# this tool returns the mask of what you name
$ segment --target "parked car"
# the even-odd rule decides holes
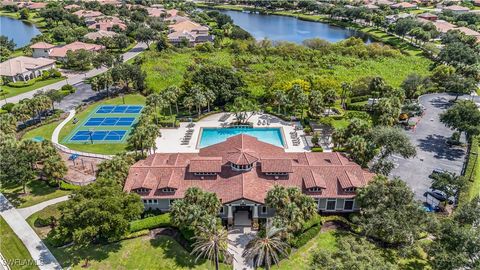
[[[453,198],[448,198],[445,193],[439,190],[437,190],[431,189],[424,193],[424,196],[428,198],[430,196],[441,202],[443,202],[447,201],[449,205],[450,204],[453,204]]]

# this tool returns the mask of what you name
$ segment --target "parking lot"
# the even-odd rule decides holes
[[[449,100],[453,100],[456,97],[446,94],[429,94],[421,97],[419,101],[425,108],[424,115],[414,130],[406,131],[411,141],[417,147],[417,156],[410,159],[404,159],[400,157],[393,157],[394,162],[397,164],[396,168],[392,171],[391,176],[397,176],[406,182],[413,190],[417,199],[424,201],[423,193],[430,188],[431,180],[429,176],[434,168],[440,168],[457,174],[461,173],[467,148],[459,147],[451,147],[446,144],[447,139],[452,135],[453,131],[440,122],[439,115],[450,106]]]

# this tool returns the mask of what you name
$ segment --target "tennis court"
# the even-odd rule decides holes
[[[98,114],[120,113],[131,113],[135,114],[140,113],[143,107],[144,106],[136,105],[120,105],[116,106],[112,105],[103,105],[98,108],[96,112]]]
[[[64,140],[64,143],[80,143],[85,144],[92,143],[96,144],[100,143],[124,143],[130,134],[133,127],[137,122],[143,107],[142,105],[101,105],[92,110],[92,111],[85,119],[81,119],[75,124],[76,126]]]

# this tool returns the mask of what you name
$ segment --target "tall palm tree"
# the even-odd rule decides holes
[[[225,258],[229,256],[228,247],[229,240],[228,239],[228,234],[224,227],[217,225],[216,218],[212,218],[209,226],[204,226],[198,227],[198,234],[194,237],[195,241],[193,247],[192,254],[197,254],[197,260],[201,257],[205,257],[214,262],[216,270],[220,269],[219,268],[219,264],[220,258]]]
[[[264,237],[257,236],[248,243],[243,253],[243,257],[244,257],[248,260],[252,260],[255,267],[264,266],[268,270],[270,269],[272,264],[277,264],[280,260],[281,256],[288,257],[288,251],[289,245],[280,237],[280,233],[284,230],[277,228],[273,227],[267,231]]]

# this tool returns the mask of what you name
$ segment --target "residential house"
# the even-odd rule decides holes
[[[375,175],[367,171],[338,152],[321,153],[305,152],[285,152],[283,148],[263,142],[252,136],[241,134],[229,138],[223,142],[202,148],[196,153],[155,153],[131,166],[123,190],[139,194],[146,208],[169,211],[173,201],[182,198],[189,187],[198,187],[206,191],[215,193],[223,203],[218,215],[229,224],[237,224],[237,217],[248,218],[249,224],[254,224],[260,219],[265,219],[274,216],[274,210],[265,205],[265,199],[268,191],[276,185],[298,188],[303,193],[315,199],[318,211],[328,213],[347,213],[360,210],[355,198],[357,189],[365,186]]]
[[[119,29],[124,30],[127,28],[126,24],[120,19],[118,17],[112,16],[105,16],[103,17],[98,17],[88,22],[87,23],[89,29],[101,30],[106,31],[112,31],[113,27],[116,25]]]
[[[416,3],[400,2],[399,3],[393,4],[390,7],[393,9],[415,9],[417,8],[417,4]]]
[[[453,5],[449,6],[443,7],[442,11],[450,11],[456,14],[460,14],[469,12],[470,10],[469,8],[457,5]]]
[[[391,24],[396,22],[397,20],[402,19],[408,18],[412,17],[412,15],[408,13],[400,13],[398,14],[388,15],[385,17],[388,24]]]
[[[474,0],[473,3],[475,6],[480,6],[480,0]]]
[[[209,28],[189,20],[187,20],[168,26],[170,32],[167,36],[167,38],[171,43],[175,45],[180,43],[186,39],[190,45],[194,45],[210,41],[213,41],[213,36],[209,34]]]
[[[39,2],[20,2],[19,4],[18,2],[18,7],[21,8],[26,8],[32,10],[39,10],[45,8],[47,5],[47,3]]]
[[[54,58],[60,61],[61,61],[65,60],[68,51],[76,51],[82,49],[93,52],[98,52],[105,49],[105,46],[101,45],[86,43],[77,41],[63,46],[59,46],[52,49],[51,53],[49,55],[50,58]]]
[[[79,10],[72,13],[76,15],[80,18],[84,18],[82,19],[88,20],[93,19],[104,15],[102,13],[98,11],[86,10]]]
[[[438,18],[438,16],[434,14],[430,13],[424,13],[420,14],[416,17],[430,21],[436,21]]]
[[[4,77],[8,81],[16,82],[21,81],[28,81],[41,76],[43,71],[51,70],[55,68],[55,60],[44,58],[36,58],[23,56],[19,56],[1,63],[0,64],[0,76]]]
[[[420,18],[417,18],[418,21],[425,23],[432,23],[440,33],[442,35],[446,33],[451,30],[456,28],[456,25],[450,23],[444,20],[440,20],[432,21]]]
[[[76,10],[82,8],[78,5],[74,4],[72,4],[64,6],[64,9],[69,10]]]
[[[480,33],[469,28],[465,27],[457,27],[459,28],[455,28],[455,30],[458,30],[467,36],[472,36],[476,38],[478,44],[479,42],[480,44]]]
[[[48,58],[55,45],[50,44],[45,42],[38,42],[30,46],[31,50],[32,48],[32,56],[35,58],[43,57]]]
[[[150,17],[166,17],[167,13],[166,13],[165,9],[161,8],[157,8],[147,7],[146,9]]]
[[[117,33],[112,31],[108,31],[101,30],[94,32],[92,32],[88,33],[84,35],[84,38],[92,40],[102,39],[100,38],[104,37],[113,37],[119,33]]]

